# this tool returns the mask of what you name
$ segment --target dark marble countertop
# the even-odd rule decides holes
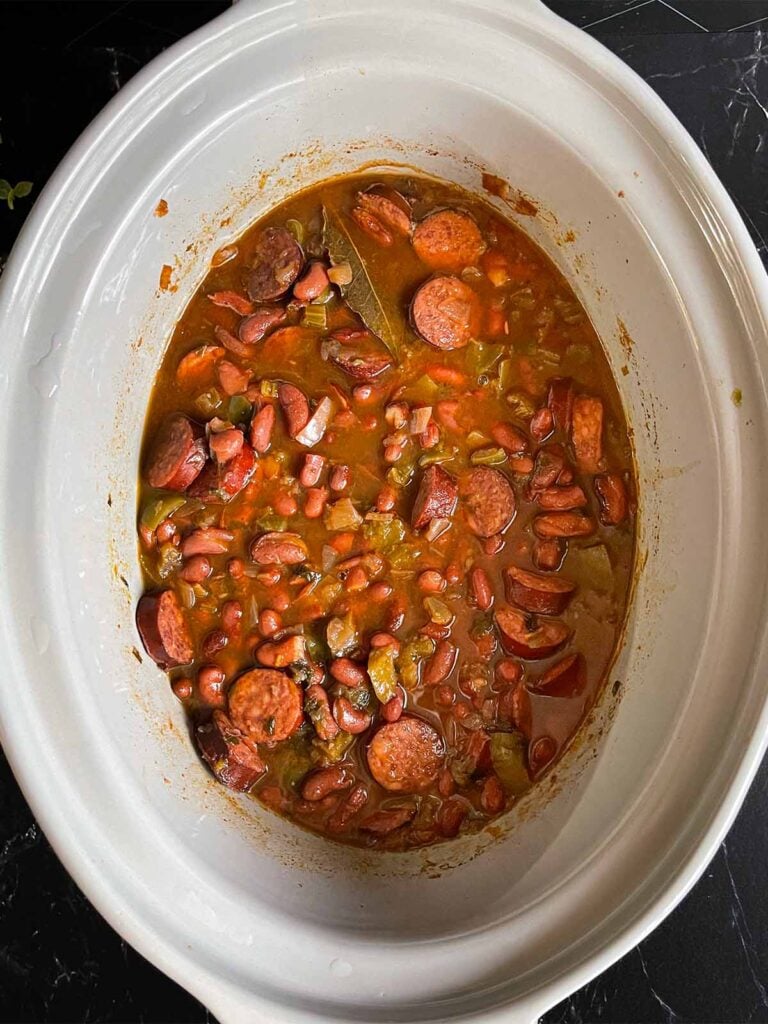
[[[766,884],[768,840],[768,764],[764,764],[728,837],[695,888],[659,928],[627,956],[543,1017],[544,1024],[581,1024],[585,1022],[768,1022],[768,902]],[[203,1007],[136,954],[97,914],[64,871],[42,835],[0,753],[0,1022],[212,1022]],[[547,0],[550,7],[603,42],[648,81],[687,127],[724,182],[749,227],[763,260],[768,256],[768,0]],[[4,184],[0,181],[0,262],[7,253],[35,196],[72,142],[105,102],[150,58],[227,7],[225,1],[179,2],[132,0],[58,3],[4,0],[0,8],[0,179],[33,182],[32,193],[15,200],[13,211],[2,199]]]

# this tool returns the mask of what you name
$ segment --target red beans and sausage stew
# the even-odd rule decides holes
[[[178,324],[151,395],[142,460],[138,533],[146,587],[137,607],[138,628],[148,655],[170,675],[172,690],[187,710],[200,756],[221,784],[254,797],[299,824],[336,840],[398,850],[431,843],[480,827],[512,806],[557,760],[584,718],[606,676],[622,628],[634,559],[632,453],[618,392],[595,332],[568,283],[528,237],[482,200],[449,185],[417,177],[359,175],[332,180],[287,200],[215,256],[209,273]]]

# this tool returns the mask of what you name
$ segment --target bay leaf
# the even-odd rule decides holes
[[[388,309],[377,292],[361,254],[338,211],[323,206],[323,242],[333,266],[344,263],[350,264],[352,279],[348,285],[341,286],[342,296],[352,310],[358,314],[367,328],[381,340],[394,357],[398,359],[403,333],[401,318],[395,311]]]

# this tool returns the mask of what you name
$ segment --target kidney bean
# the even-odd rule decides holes
[[[554,431],[554,417],[552,411],[547,407],[543,407],[535,413],[530,422],[529,429],[532,437],[537,443],[541,443],[549,437]]]
[[[397,494],[393,487],[389,484],[385,484],[380,491],[376,500],[376,510],[380,512],[385,512],[392,511],[395,506]]]
[[[352,391],[352,396],[355,401],[362,403],[366,403],[372,399],[375,395],[375,389],[369,384],[359,384],[354,387]]]
[[[344,583],[346,592],[355,592],[363,590],[367,588],[369,584],[369,579],[364,569],[360,566],[355,566],[349,572]]]
[[[458,833],[462,824],[468,813],[468,807],[457,799],[451,798],[443,802],[436,817],[436,824],[442,836],[446,838],[454,838]]]
[[[425,593],[439,593],[446,589],[446,581],[439,571],[431,569],[423,571],[416,580],[420,590]]]
[[[305,778],[301,787],[301,795],[303,799],[314,802],[323,799],[332,793],[342,791],[349,788],[353,784],[354,778],[350,771],[340,766],[332,766],[311,771]]]
[[[421,448],[427,450],[436,446],[440,440],[440,431],[438,426],[434,420],[430,420],[424,432],[419,435],[419,441]]]
[[[469,701],[462,699],[455,704],[453,714],[457,721],[462,721],[470,715],[474,713],[473,707]]]
[[[443,767],[438,774],[437,788],[440,795],[445,798],[454,795],[456,787],[455,782],[450,770],[446,767]]]
[[[242,579],[245,574],[245,564],[241,558],[231,558],[227,564],[227,571],[231,578],[236,579]]]
[[[536,494],[536,500],[540,507],[549,511],[569,511],[587,506],[587,498],[582,488],[578,485],[558,486],[543,489]]]
[[[272,603],[278,612],[285,612],[290,607],[292,600],[290,593],[287,590],[283,589],[276,592],[272,597]]]
[[[500,813],[504,808],[506,803],[506,799],[504,791],[500,781],[496,775],[490,775],[485,778],[482,784],[480,799],[481,806],[486,813],[493,815]]]
[[[370,639],[370,647],[374,649],[388,647],[394,647],[399,654],[400,647],[400,643],[398,639],[386,632],[377,632],[372,635]]]
[[[625,484],[620,474],[614,473],[609,473],[595,476],[593,483],[596,495],[600,505],[600,519],[603,524],[609,526],[615,526],[621,524],[627,516],[629,504]]]
[[[240,601],[234,600],[229,600],[223,604],[221,614],[221,620],[222,626],[226,633],[231,636],[239,634],[240,630],[243,611]]]
[[[209,440],[209,450],[213,458],[220,464],[227,462],[239,454],[243,447],[244,439],[242,431],[232,428],[216,433],[211,433]]]
[[[204,656],[209,657],[227,646],[229,639],[226,633],[220,629],[214,629],[204,638],[201,649]]]
[[[277,585],[281,579],[281,570],[276,566],[268,567],[258,574],[256,578],[263,585],[267,587],[272,587]]]
[[[510,657],[502,657],[496,664],[494,672],[496,680],[507,685],[516,684],[522,676],[522,667],[518,661]]]
[[[386,624],[388,630],[393,632],[401,628],[405,620],[406,606],[404,599],[400,596],[396,596],[391,603],[387,613]]]
[[[319,262],[312,262],[302,278],[293,286],[293,295],[299,302],[309,303],[321,295],[329,286],[329,280],[324,265]]]
[[[527,453],[529,449],[529,443],[524,433],[516,427],[509,423],[501,422],[494,425],[491,429],[491,435],[494,441],[508,452],[509,454],[516,455]]]
[[[187,583],[194,584],[200,583],[211,575],[212,567],[209,558],[204,555],[195,555],[186,561],[179,574]]]
[[[486,611],[492,606],[494,597],[490,581],[488,575],[485,570],[480,567],[475,567],[470,571],[469,581],[470,591],[475,604],[478,609],[482,611]]]
[[[388,722],[397,722],[402,715],[404,707],[404,695],[402,689],[398,686],[398,692],[388,701],[381,706],[381,715],[384,720]]]
[[[330,663],[329,668],[329,672],[334,679],[344,685],[355,688],[366,683],[368,678],[367,673],[363,666],[349,658],[337,658]]]
[[[425,685],[431,686],[443,682],[450,674],[456,662],[457,652],[456,646],[444,638],[438,642],[434,652],[427,662],[425,667],[423,681]]]
[[[177,537],[178,533],[176,525],[171,519],[166,519],[158,525],[155,531],[155,537],[159,545],[172,541]]]
[[[364,711],[356,709],[346,697],[337,697],[333,704],[333,717],[341,729],[353,735],[359,734],[367,730],[371,723],[371,716]]]
[[[319,481],[326,463],[326,458],[321,455],[313,453],[309,453],[305,455],[303,464],[299,474],[299,482],[306,488],[314,487]]]
[[[282,618],[278,612],[272,609],[269,608],[262,610],[259,616],[259,630],[262,636],[266,638],[271,637],[282,629]]]
[[[455,692],[451,686],[447,684],[443,684],[436,687],[434,698],[436,703],[444,707],[451,707],[455,701],[456,697]]]
[[[329,495],[328,488],[316,487],[307,489],[304,514],[308,518],[318,518],[322,516]]]
[[[532,550],[532,559],[537,568],[547,571],[557,571],[562,563],[567,547],[566,542],[558,537],[548,539],[535,539]]]
[[[290,517],[296,513],[298,509],[297,501],[293,495],[286,491],[279,491],[274,497],[273,502],[273,506],[276,513],[282,516]]]
[[[393,591],[393,587],[388,583],[384,581],[380,581],[373,584],[369,590],[369,596],[370,600],[376,603],[382,602],[390,597]]]
[[[326,824],[329,831],[337,833],[344,830],[352,819],[364,806],[368,799],[368,791],[364,784],[359,783],[339,805],[329,818]]]
[[[192,693],[192,683],[188,678],[184,677],[175,680],[172,684],[172,690],[174,694],[179,700],[183,701],[189,698]]]
[[[300,635],[292,635],[279,642],[264,643],[257,650],[255,656],[260,663],[269,667],[285,668],[294,663],[306,660],[306,650],[304,637]]]
[[[414,816],[416,812],[415,806],[379,810],[366,817],[360,824],[361,829],[377,835],[385,835],[407,824]]]
[[[226,677],[225,672],[218,666],[214,664],[207,664],[200,668],[197,675],[197,688],[200,699],[209,707],[218,708],[225,706],[226,698],[222,688]]]
[[[384,447],[383,455],[384,461],[388,464],[395,464],[402,456],[403,450],[399,445],[393,444],[389,444]]]
[[[491,556],[501,551],[504,546],[504,540],[501,534],[497,534],[486,538],[482,542],[483,550],[487,555]]]
[[[336,492],[342,492],[347,486],[350,479],[350,471],[349,466],[341,464],[334,467],[331,472],[329,480],[330,489]]]
[[[462,572],[459,566],[454,561],[445,568],[444,575],[447,583],[452,586],[458,584],[462,578]]]

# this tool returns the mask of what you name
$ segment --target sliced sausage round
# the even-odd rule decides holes
[[[374,779],[387,791],[413,793],[426,789],[435,782],[444,759],[444,743],[437,731],[423,719],[404,714],[398,721],[383,725],[375,734],[368,747],[367,756],[368,766]]]
[[[415,228],[412,241],[414,249],[419,258],[430,267],[436,270],[460,272],[466,267],[475,265],[484,251],[486,246],[478,226],[469,214],[456,210],[444,210],[429,215]]]
[[[252,742],[248,742],[236,728],[224,712],[216,710],[210,721],[197,727],[196,739],[203,758],[221,783],[234,791],[245,792],[252,788],[267,769]]]
[[[397,233],[407,237],[411,231],[411,216],[407,201],[395,190],[386,188],[357,193],[356,205],[376,218],[382,223]]]
[[[298,534],[286,532],[269,532],[260,536],[252,543],[250,551],[251,559],[258,564],[281,564],[290,565],[299,564],[307,560],[308,553],[306,544]]]
[[[488,467],[479,467],[470,471],[462,477],[460,484],[460,493],[469,527],[479,537],[486,538],[502,533],[513,520],[516,508],[515,493],[505,475],[498,470]]]
[[[302,250],[294,237],[285,227],[270,227],[261,232],[258,237],[247,279],[247,292],[253,302],[269,302],[279,298],[289,290],[298,278],[304,262]]]
[[[500,631],[503,647],[509,653],[528,660],[536,660],[546,658],[557,650],[567,641],[571,634],[570,630],[562,621],[549,619],[538,619],[535,615],[507,606],[503,606],[495,612],[496,622]]]
[[[551,696],[571,698],[579,694],[585,685],[585,667],[583,658],[578,652],[567,656],[547,670],[536,684],[536,690]]]
[[[186,490],[201,473],[206,463],[207,451],[202,429],[187,417],[181,414],[176,414],[165,421],[155,436],[148,458],[146,473],[147,481],[151,487],[182,491]]]
[[[229,713],[233,723],[244,735],[255,743],[278,742],[287,738],[298,730],[303,720],[303,709],[302,692],[299,686],[285,673],[272,669],[253,669],[239,676],[228,692]]]
[[[504,570],[505,587],[508,600],[528,612],[550,615],[558,615],[565,609],[576,588],[576,583],[561,577],[540,574],[510,566]]]
[[[423,474],[414,504],[412,515],[412,527],[416,530],[426,527],[433,518],[449,518],[455,510],[458,496],[458,486],[456,480],[438,464],[427,468]]]
[[[165,670],[192,662],[194,655],[192,637],[181,605],[174,591],[168,589],[163,591],[143,595],[138,603],[136,617],[137,627],[146,651],[159,667]]]
[[[429,279],[417,289],[411,304],[411,319],[415,329],[422,339],[437,349],[448,351],[465,347],[478,333],[480,327],[481,307],[478,296],[469,286],[459,279],[451,276],[440,276]]]

